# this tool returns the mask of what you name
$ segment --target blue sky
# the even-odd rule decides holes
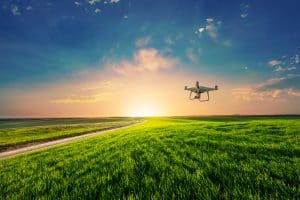
[[[155,49],[162,57],[175,59],[179,62],[168,73],[176,71],[215,77],[231,85],[247,86],[254,90],[254,96],[259,91],[278,91],[282,94],[299,98],[300,84],[300,22],[299,1],[295,0],[282,1],[260,0],[245,1],[241,0],[225,1],[217,0],[164,0],[160,1],[148,0],[44,0],[1,0],[0,5],[0,65],[1,69],[0,78],[0,90],[11,92],[15,89],[26,88],[42,84],[51,84],[61,81],[67,81],[83,71],[104,70],[108,62],[120,63],[124,60],[133,60],[138,51],[142,49]]]

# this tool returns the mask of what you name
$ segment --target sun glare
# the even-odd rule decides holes
[[[140,117],[153,116],[157,116],[162,115],[158,107],[152,104],[139,104],[141,105],[137,105],[133,106],[131,110],[129,110],[129,116],[134,117]]]

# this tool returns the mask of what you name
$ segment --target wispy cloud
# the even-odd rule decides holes
[[[171,37],[166,37],[165,39],[165,43],[168,45],[173,45],[174,43],[174,39],[173,41]]]
[[[248,13],[242,13],[241,16],[241,18],[246,18],[248,15]]]
[[[97,7],[94,11],[96,14],[101,12],[102,11],[98,8]]]
[[[151,41],[151,37],[149,36],[141,38],[140,38],[135,41],[135,45],[138,47],[143,47],[149,45]]]
[[[99,0],[88,0],[88,3],[91,5],[93,5],[101,1]]]
[[[214,24],[209,24],[211,25],[207,25],[205,28],[208,33],[208,34],[212,39],[216,39],[217,37],[217,33],[218,29],[217,28]]]
[[[76,1],[75,0],[74,4],[79,7],[80,6],[82,5],[80,2]]]
[[[99,93],[101,94],[87,95],[72,95],[69,97],[55,99],[50,101],[51,103],[58,104],[66,104],[85,103],[94,103],[108,100],[111,94],[109,93]]]
[[[229,40],[224,40],[226,41],[222,42],[222,46],[223,45],[227,47],[231,47],[232,46],[232,42]]]
[[[197,52],[196,50],[195,52],[194,48],[187,48],[186,53],[187,58],[191,61],[193,62],[197,62],[198,60],[198,56],[201,52],[202,50],[200,47]]]
[[[205,24],[204,26],[200,26],[196,32],[197,33],[201,34],[200,35],[206,32],[210,38],[213,38],[211,39],[216,40],[218,36],[218,30],[222,23],[221,21],[214,21],[216,20],[212,18],[208,18],[205,20]]]
[[[247,17],[249,12],[248,13],[249,7],[249,5],[247,4],[242,4],[240,5],[241,9],[241,13],[240,17],[243,19]]]
[[[15,16],[22,14],[21,13],[18,6],[16,5],[12,5],[11,8],[11,13]]]
[[[296,54],[295,57],[295,62],[296,64],[300,63],[300,59],[298,54]]]
[[[32,10],[34,8],[31,6],[27,6],[26,9],[28,11]]]
[[[282,72],[287,71],[296,70],[297,68],[293,66],[289,67],[285,67],[279,66],[273,71],[278,72]]]
[[[233,89],[233,95],[238,98],[240,98],[246,100],[273,100],[277,99],[282,100],[286,98],[284,97],[290,96],[299,97],[300,95],[300,74],[288,74],[288,75],[280,77],[274,78],[269,79],[252,87],[238,88]]]
[[[112,65],[113,71],[119,74],[126,75],[133,74],[131,73],[152,72],[156,72],[160,70],[166,70],[171,68],[175,66],[178,62],[176,59],[166,57],[159,53],[156,49],[151,48],[149,49],[141,49],[136,53],[135,54],[133,60],[124,60],[119,63],[115,64]]]
[[[105,0],[104,3],[107,4],[111,4],[120,2],[120,0]]]
[[[212,18],[207,18],[206,21],[207,23],[211,23],[215,20]]]
[[[280,60],[271,60],[267,63],[271,66],[276,66],[282,63],[281,62]]]

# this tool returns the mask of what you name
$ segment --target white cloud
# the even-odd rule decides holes
[[[101,1],[99,0],[88,0],[88,3],[91,5],[93,5]],[[76,4],[76,3],[75,2],[75,4]]]
[[[170,45],[174,44],[174,42],[170,37],[166,37],[165,39],[165,43],[168,45]]]
[[[205,31],[205,28],[203,27],[201,27],[197,30],[201,33]]]
[[[119,74],[124,75],[128,75],[136,73],[149,72],[156,72],[161,70],[165,70],[173,68],[178,62],[176,59],[166,57],[161,54],[155,49],[151,48],[152,49],[141,49],[137,52],[135,54],[133,60],[129,61],[128,60],[124,60],[117,64],[113,64],[112,67],[113,71]]]
[[[284,68],[280,66],[276,68],[275,71],[276,72],[285,71],[285,68]]]
[[[196,32],[195,30],[196,35],[198,33],[202,33],[206,32],[209,37],[216,41],[217,41],[219,27],[221,26],[222,22],[223,21],[216,21],[212,18],[208,18],[205,20],[206,22],[204,26],[200,26]],[[226,46],[226,41],[225,44]],[[222,43],[221,41],[220,43]],[[227,44],[229,44],[228,42]]]
[[[296,67],[292,66],[293,67],[288,67],[287,69],[288,71],[295,70],[296,70]]]
[[[94,11],[96,14],[101,12],[102,11],[98,8],[97,7]]]
[[[296,67],[293,66],[289,67],[284,67],[278,66],[275,70],[275,72],[279,72],[286,71],[296,70]]]
[[[214,24],[209,24],[211,25],[207,25],[205,28],[208,34],[212,39],[216,39],[217,37],[217,33],[218,29],[217,28]]]
[[[12,5],[11,10],[12,14],[15,16],[20,15],[21,14],[19,9],[18,6],[14,5]]]
[[[81,6],[82,4],[80,2],[76,1],[73,3],[77,6]]]
[[[249,15],[248,14],[249,5],[245,4],[242,4],[240,5],[241,9],[241,16],[240,14],[241,18],[245,19],[243,18],[245,18]]]
[[[26,9],[28,11],[32,10],[33,9],[32,6],[27,6]]]
[[[241,16],[241,18],[246,18],[248,15],[248,13],[242,13]]]
[[[105,0],[104,3],[107,4],[111,4],[120,2],[120,0]]]
[[[206,21],[207,23],[211,23],[215,20],[212,18],[207,18]]]
[[[136,46],[139,47],[148,46],[146,45],[150,44],[151,40],[151,37],[149,36],[146,37],[137,39],[135,43]]]
[[[282,61],[277,60],[272,60],[267,63],[271,66],[276,66],[282,63],[280,62]]]
[[[300,63],[300,59],[298,54],[296,54],[295,57],[295,62],[296,64]]]
[[[128,16],[126,15],[122,18],[127,19],[128,19]]]

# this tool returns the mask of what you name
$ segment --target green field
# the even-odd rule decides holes
[[[0,198],[7,199],[34,199],[118,199],[122,198],[135,199],[294,199],[300,199],[300,118],[150,118],[144,124],[120,130],[40,151],[0,160]]]
[[[136,122],[140,119],[132,118],[96,118],[86,119],[76,118],[72,119],[64,118],[60,119],[4,119],[0,120],[0,152],[10,148],[14,148],[39,142],[47,141],[67,137],[84,134],[90,132],[104,130],[128,125]]]

